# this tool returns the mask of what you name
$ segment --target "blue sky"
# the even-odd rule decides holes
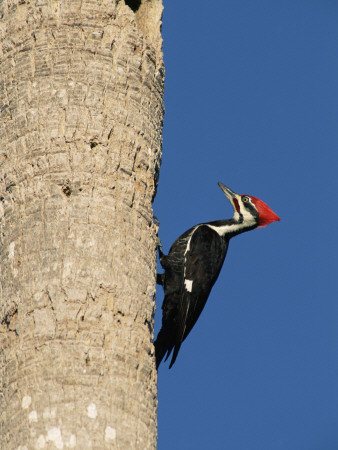
[[[281,218],[281,222],[238,236],[231,241],[225,263],[200,319],[182,346],[177,361],[171,370],[163,362],[159,369],[159,450],[338,450],[338,336],[337,249],[338,199],[337,163],[338,139],[338,2],[333,0],[236,0],[192,1],[164,0],[163,32],[166,73],[163,159],[154,210],[160,221],[160,236],[166,253],[177,237],[191,226],[201,222],[232,217],[232,208],[217,185],[219,180],[240,194],[251,194],[264,200]],[[155,335],[160,328],[163,291],[158,287]]]

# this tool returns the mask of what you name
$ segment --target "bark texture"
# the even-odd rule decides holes
[[[156,447],[156,410],[157,406],[156,377],[152,340],[156,265],[155,253],[156,229],[152,219],[152,202],[155,192],[161,154],[163,107],[163,67],[160,30],[162,10],[161,0],[145,0],[141,3],[109,0],[2,0],[0,4],[0,204],[1,232],[0,341],[0,447],[4,449],[104,449],[152,449]]]

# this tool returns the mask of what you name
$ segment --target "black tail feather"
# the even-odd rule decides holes
[[[181,344],[177,345],[176,345],[174,349],[173,355],[169,366],[169,370],[172,367],[176,360],[178,353],[180,349]],[[168,355],[169,357],[169,354]]]
[[[175,361],[183,340],[184,340],[178,332],[177,318],[179,297],[174,289],[174,293],[167,289],[162,307],[163,312],[162,319],[162,327],[158,334],[154,343],[156,360],[156,367],[158,368],[163,359],[167,360],[170,356],[173,350],[174,351],[169,368],[171,368]],[[166,271],[163,276],[166,277]]]
[[[172,337],[173,335],[167,327],[163,327],[158,334],[156,339],[154,343],[155,348],[156,366],[157,370],[164,357],[165,362],[169,357],[172,351],[175,346],[175,344]],[[177,349],[175,348],[174,352],[169,368],[171,368],[176,359],[178,351],[180,346]]]
[[[157,370],[161,362],[168,350],[164,333],[162,329],[158,334],[156,339],[154,343],[155,349],[156,364],[156,368]]]

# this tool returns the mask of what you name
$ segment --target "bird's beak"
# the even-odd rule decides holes
[[[220,182],[218,182],[218,184],[221,189],[232,205],[234,209],[235,212],[239,212],[239,205],[238,201],[240,198],[240,196],[232,191],[230,188],[224,185]]]

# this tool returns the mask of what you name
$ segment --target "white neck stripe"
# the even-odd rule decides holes
[[[241,223],[235,223],[230,225],[216,226],[215,226],[208,224],[208,226],[218,233],[220,236],[224,236],[226,234],[236,232],[244,229],[249,228],[254,225],[255,225],[255,221],[253,217],[250,222],[247,220]]]

